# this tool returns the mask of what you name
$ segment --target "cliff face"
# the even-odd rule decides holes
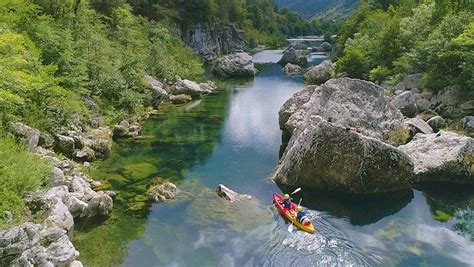
[[[236,28],[235,25],[221,25],[201,24],[197,24],[189,27],[184,32],[183,41],[206,60],[211,60],[222,54],[226,54],[243,50],[244,48],[243,32]]]

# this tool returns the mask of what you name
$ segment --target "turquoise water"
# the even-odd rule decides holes
[[[88,266],[359,266],[367,265],[400,266],[466,266],[474,264],[473,217],[474,190],[470,188],[459,188],[443,186],[418,188],[413,190],[374,197],[359,197],[303,189],[295,198],[303,198],[302,204],[307,207],[315,223],[316,235],[311,235],[301,232],[288,233],[286,224],[271,205],[271,194],[295,189],[279,187],[268,179],[277,163],[281,142],[281,133],[278,127],[278,110],[285,100],[303,87],[302,75],[287,77],[276,64],[259,65],[260,72],[253,81],[231,80],[219,82],[220,90],[196,102],[181,106],[164,106],[156,117],[145,122],[143,137],[135,140],[119,140],[115,145],[110,158],[103,162],[94,162],[92,174],[109,183],[113,190],[119,191],[112,216],[104,221],[79,224],[73,241],[81,253],[80,259]],[[182,191],[176,200],[159,204],[149,204],[144,195],[149,185],[157,177],[174,181]],[[230,204],[217,198],[214,189],[221,182],[236,191],[255,196],[250,205]],[[257,62],[273,62],[279,59],[279,51],[265,51],[255,56]],[[316,55],[311,63],[316,64],[325,58]]]

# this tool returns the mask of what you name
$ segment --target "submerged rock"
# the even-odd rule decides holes
[[[318,85],[323,83],[327,81],[333,77],[334,73],[334,64],[329,60],[324,60],[323,62],[318,65],[311,67],[304,75],[304,79],[307,83],[312,84]]]
[[[182,94],[178,95],[172,95],[170,99],[173,104],[182,104],[187,103],[191,101],[192,101],[192,97],[188,95]]]
[[[281,58],[278,63],[283,66],[287,64],[288,63],[295,64],[300,66],[304,66],[307,64],[307,60],[308,52],[305,50],[296,50],[292,47],[291,47],[284,51],[282,58]]]
[[[227,55],[217,59],[214,65],[213,70],[215,73],[223,77],[251,77],[256,74],[257,70],[254,66],[253,60],[252,56],[247,53],[243,52],[239,52],[233,54]]]
[[[232,190],[221,184],[220,183],[217,187],[216,191],[219,197],[229,200],[230,202],[234,202],[239,201],[243,199],[250,199],[252,198],[250,195],[240,194]]]
[[[176,196],[178,192],[176,185],[170,182],[159,182],[161,183],[152,186],[148,189],[147,194],[150,200],[157,203],[162,202],[166,200],[174,199]]]
[[[246,231],[254,229],[256,220],[263,225],[271,223],[273,219],[273,216],[269,209],[261,204],[256,198],[244,198],[239,201],[233,202],[223,198],[219,197],[214,189],[207,188],[196,194],[197,195],[193,200],[186,208],[186,221],[191,224],[198,225],[203,228],[210,228],[215,229],[220,227],[229,228],[238,231]]]
[[[303,129],[297,130],[293,135],[277,168],[274,178],[277,182],[288,185],[294,185],[325,189],[332,191],[338,191],[354,193],[379,193],[409,188],[413,169],[413,165],[411,161],[403,152],[392,146],[337,125],[330,123],[318,116],[314,116]]]
[[[474,139],[466,136],[450,132],[441,131],[436,134],[417,134],[413,140],[407,144],[399,147],[399,149],[405,152],[411,159],[414,163],[415,181],[440,181],[460,183],[474,183]]]

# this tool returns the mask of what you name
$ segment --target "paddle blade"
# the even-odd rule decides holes
[[[288,232],[291,232],[289,233],[293,232],[294,227],[292,222],[288,227]]]
[[[298,188],[294,190],[291,194],[292,195],[302,190],[300,189],[302,188]]]

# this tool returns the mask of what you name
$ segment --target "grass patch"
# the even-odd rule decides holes
[[[0,200],[0,229],[6,228],[14,224],[21,223],[25,216],[25,207],[23,199],[24,195],[28,192],[34,191],[38,189],[44,184],[46,177],[51,170],[51,166],[26,150],[24,145],[16,143],[13,137],[0,131]],[[3,214],[8,211],[12,213],[14,220],[10,222]]]

